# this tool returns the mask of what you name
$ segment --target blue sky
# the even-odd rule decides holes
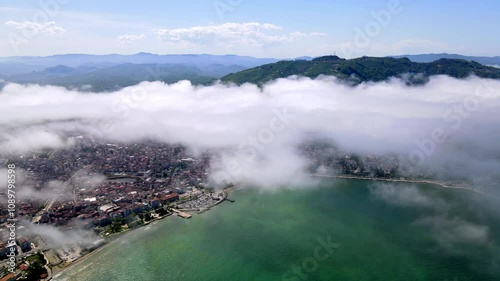
[[[145,1],[49,0],[25,1],[3,0],[0,4],[0,36],[6,40],[0,40],[0,56],[29,55],[47,55],[73,53],[106,54],[112,53],[129,54],[140,52],[167,54],[189,53],[230,54],[283,58],[302,56],[316,56],[334,53],[346,57],[369,55],[375,56],[440,52],[493,56],[499,55],[500,38],[497,34],[500,23],[499,15],[500,1],[448,1],[386,0],[333,1],[321,0],[274,1],[252,0]]]

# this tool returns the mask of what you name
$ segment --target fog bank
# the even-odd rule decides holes
[[[300,184],[308,179],[303,173],[310,161],[297,151],[297,146],[306,139],[322,138],[333,141],[344,150],[367,154],[397,153],[413,165],[426,165],[434,169],[446,168],[469,175],[477,181],[493,177],[500,167],[500,149],[497,144],[500,136],[497,123],[500,118],[500,81],[472,77],[460,80],[444,76],[433,76],[427,84],[420,86],[407,86],[404,80],[396,79],[378,83],[364,83],[355,87],[348,86],[331,77],[313,79],[292,77],[271,82],[260,88],[254,85],[230,86],[219,84],[208,86],[193,86],[187,80],[170,85],[159,82],[146,82],[111,93],[86,93],[50,86],[8,84],[0,91],[0,158],[15,157],[24,153],[48,148],[57,149],[69,148],[73,145],[72,141],[60,136],[66,131],[80,131],[103,139],[133,142],[148,138],[168,143],[182,143],[194,152],[209,149],[219,152],[213,161],[211,175],[214,180],[229,180],[261,186]]]

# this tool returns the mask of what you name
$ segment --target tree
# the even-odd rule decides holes
[[[121,218],[116,218],[112,223],[112,225],[110,227],[111,232],[116,233],[120,232],[122,227],[123,221],[125,221]]]
[[[31,262],[30,266],[27,271],[26,270],[27,275],[25,280],[30,280],[28,281],[35,280],[39,280],[39,278],[42,274],[47,273],[47,272],[44,266],[47,262],[44,257],[41,253],[37,253],[36,256],[35,254],[36,258],[35,260]]]

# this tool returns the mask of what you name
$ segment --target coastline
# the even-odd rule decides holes
[[[439,275],[450,279],[448,270],[454,270],[452,274],[461,274],[462,264],[458,263],[455,267],[441,266],[437,272],[434,268],[436,255],[428,256],[428,251],[419,251],[440,243],[432,236],[427,235],[429,229],[412,223],[422,217],[435,215],[435,211],[426,212],[426,207],[393,205],[371,193],[370,189],[383,188],[387,183],[391,186],[390,190],[419,190],[419,193],[405,193],[410,196],[419,194],[450,206],[445,215],[452,221],[457,216],[465,218],[477,211],[462,204],[472,196],[478,200],[483,197],[469,192],[441,188],[433,185],[373,182],[366,181],[325,179],[323,183],[293,187],[285,187],[278,190],[267,191],[254,187],[243,188],[230,194],[228,198],[235,199],[238,204],[225,203],[202,216],[195,216],[193,221],[176,218],[155,224],[148,230],[141,231],[125,237],[96,255],[59,275],[53,280],[94,280],[98,281],[117,280],[227,280],[232,279],[251,280],[270,256],[277,260],[283,257],[287,258],[281,265],[287,269],[309,257],[317,244],[318,237],[330,237],[334,242],[349,246],[353,250],[339,253],[328,263],[323,263],[321,274],[330,278],[341,278],[343,272],[336,271],[341,266],[349,266],[355,277],[362,262],[351,263],[361,257],[369,265],[363,271],[369,272],[381,264],[369,256],[375,252],[381,253],[383,264],[387,265],[385,271],[390,272],[391,266],[406,266],[408,262],[408,241],[411,241],[412,253],[423,253],[410,259],[412,266],[420,266],[422,261],[430,261],[414,272],[417,280],[422,272]],[[262,273],[262,280],[281,280],[281,267],[267,275]],[[246,260],[238,259],[242,253],[252,252],[257,260],[248,264]],[[398,237],[408,237],[412,240],[402,239],[395,241],[393,236],[387,234],[387,229],[398,229]],[[305,242],[306,246],[296,255],[291,254]],[[239,267],[247,265],[252,269],[245,272]],[[482,225],[489,225],[485,220],[472,222]],[[477,254],[479,262],[484,261],[479,250]],[[445,252],[440,258],[447,262],[448,256]],[[370,245],[369,249],[361,249],[359,245]],[[281,241],[293,241],[293,244],[280,244]],[[385,272],[377,276],[389,276]],[[394,279],[398,279],[398,273],[394,273]],[[223,263],[228,266],[219,267]]]
[[[66,270],[74,266],[79,264],[84,261],[93,256],[113,243],[122,238],[153,223],[164,219],[170,217],[173,213],[167,215],[157,218],[151,220],[138,227],[130,229],[117,233],[111,235],[106,238],[103,238],[107,241],[102,245],[98,247],[94,250],[82,256],[73,262],[69,264],[63,266],[59,265],[51,267],[52,274],[50,279],[45,279],[48,281],[53,279],[62,273]],[[213,207],[218,205],[225,201],[228,197],[230,193],[239,188],[236,187],[231,187],[222,190],[224,194],[223,199],[208,207],[205,211],[209,210]],[[194,209],[192,210],[182,210],[185,211],[197,211]]]
[[[96,254],[110,245],[121,238],[125,237],[129,234],[133,232],[143,228],[143,227],[149,225],[147,224],[142,225],[142,226],[135,228],[123,231],[119,233],[114,234],[110,237],[104,238],[107,240],[103,245],[98,247],[90,252],[86,254],[85,254],[73,262],[69,264],[61,266],[62,265],[58,265],[56,266],[51,268],[52,272],[52,279],[47,280],[51,280],[58,275],[67,269],[72,267],[82,262]]]
[[[483,195],[498,198],[500,197],[493,195],[487,193],[469,186],[455,186],[447,184],[446,183],[432,180],[418,180],[396,179],[365,177],[342,175],[328,175],[308,174],[308,176],[321,178],[340,179],[354,180],[377,181],[407,183],[415,183],[428,184],[441,187],[441,188],[466,190],[472,192]],[[70,264],[63,266],[58,265],[58,266],[51,268],[52,272],[52,278],[46,280],[51,280],[70,268],[88,259],[118,240],[125,237],[129,234],[153,223],[164,219],[172,215],[173,213],[157,218],[156,218],[138,227],[114,234],[106,239],[106,243],[92,251],[84,255]],[[221,200],[202,210],[198,209],[178,209],[179,211],[203,213],[220,204],[225,201],[229,201],[228,198],[229,194],[240,188],[235,186],[233,187],[223,189],[224,195]]]
[[[487,193],[481,190],[475,188],[471,186],[456,186],[447,184],[447,183],[434,180],[420,180],[398,179],[383,178],[367,177],[358,176],[338,175],[326,175],[312,174],[308,174],[309,176],[314,177],[322,178],[343,179],[359,180],[374,181],[397,182],[404,183],[417,183],[435,185],[439,186],[443,188],[454,189],[458,189],[465,190],[483,195],[492,197],[500,199],[500,197]]]

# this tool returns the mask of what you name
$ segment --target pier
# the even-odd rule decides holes
[[[235,200],[228,198],[228,194],[229,196],[228,191],[236,190],[235,189],[233,186],[232,188],[228,188],[223,191],[223,200],[222,198],[221,202],[225,200],[230,201],[228,202],[234,203],[235,201]]]
[[[192,217],[193,216],[189,214],[175,209],[172,209],[172,211],[176,213],[178,216],[183,218],[188,219]]]

